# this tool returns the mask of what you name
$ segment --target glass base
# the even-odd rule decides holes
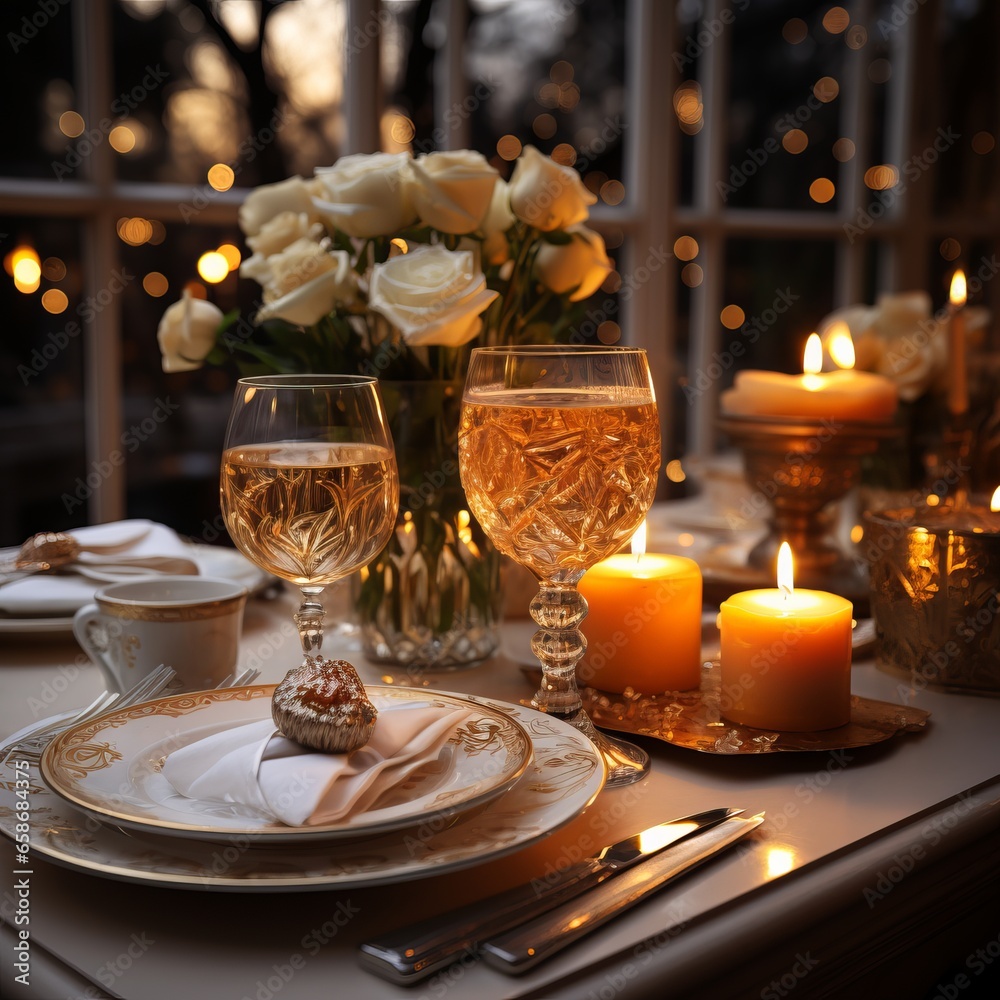
[[[607,777],[605,783],[607,787],[619,787],[632,784],[642,779],[649,772],[651,761],[648,753],[634,744],[611,736],[597,729],[585,710],[581,709],[576,712],[566,715],[551,713],[576,728],[590,739],[600,753],[605,765]],[[530,702],[533,707],[538,708],[537,704]]]

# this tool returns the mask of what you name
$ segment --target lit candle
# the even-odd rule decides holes
[[[949,356],[949,377],[947,403],[949,412],[954,415],[967,413],[968,407],[965,319],[963,311],[967,298],[967,285],[964,273],[960,267],[955,271],[950,285],[949,298],[951,309]]]
[[[721,395],[722,412],[732,415],[885,422],[891,419],[897,409],[898,395],[894,383],[886,377],[875,373],[856,371],[849,367],[821,374],[823,358],[822,343],[814,332],[808,339],[803,358],[803,375],[792,375],[767,371],[747,370],[736,373],[733,387]],[[853,365],[853,351],[841,353],[841,358]],[[844,330],[849,340],[849,333],[845,325]]]
[[[700,687],[701,650],[702,575],[697,563],[687,557],[645,553],[645,524],[632,540],[632,554],[616,554],[587,570],[577,587],[589,604],[589,612],[581,627],[587,639],[587,650],[577,669],[579,682],[601,690],[621,693],[629,686],[635,691],[650,694]]]
[[[721,640],[721,710],[725,719],[759,729],[796,732],[823,730],[848,724],[850,717],[852,602],[828,592],[793,588],[791,551],[787,543],[782,543],[778,559],[778,588],[747,591],[734,595],[721,603],[719,621]]]

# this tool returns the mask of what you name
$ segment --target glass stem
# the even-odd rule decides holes
[[[579,628],[588,611],[586,600],[576,589],[576,581],[582,573],[567,582],[544,581],[529,607],[531,616],[539,628],[532,637],[532,650],[544,669],[542,682],[532,702],[533,706],[543,712],[566,716],[573,715],[581,710],[582,704],[576,680],[576,665],[586,650],[586,640]]]
[[[300,588],[303,600],[293,617],[298,630],[304,653],[309,656],[319,653],[322,645],[325,610],[318,598],[323,591],[322,587],[305,586]]]

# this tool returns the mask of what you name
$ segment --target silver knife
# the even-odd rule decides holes
[[[764,812],[748,818],[733,816],[695,837],[687,838],[671,850],[649,858],[625,873],[601,885],[583,899],[570,902],[482,943],[479,950],[487,963],[505,973],[520,974],[578,940],[684,873],[692,869],[742,838],[762,823]]]
[[[360,960],[363,967],[395,983],[414,983],[465,956],[475,954],[479,942],[515,927],[525,920],[565,903],[616,874],[682,840],[706,830],[742,813],[743,809],[717,808],[658,825],[605,847],[594,855],[571,866],[552,879],[538,879],[437,917],[402,928],[377,941],[361,944]]]

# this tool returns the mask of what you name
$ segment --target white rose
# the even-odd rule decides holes
[[[341,157],[333,166],[316,170],[317,191],[312,201],[316,210],[334,227],[353,237],[362,238],[391,234],[413,223],[417,216],[412,204],[409,187],[403,169],[410,160],[409,153],[354,154]]]
[[[480,153],[468,150],[429,153],[409,162],[406,169],[414,207],[422,223],[440,231],[451,234],[467,234],[478,228],[490,207],[492,194],[499,175]]]
[[[877,298],[871,330],[882,343],[885,350],[874,370],[891,378],[896,383],[900,398],[906,401],[914,401],[926,391],[946,363],[946,348],[947,330],[932,317],[932,300],[925,291],[914,291],[897,294],[883,293]]]
[[[547,231],[563,228],[582,222],[589,216],[588,206],[596,202],[596,198],[583,184],[576,169],[558,164],[531,145],[525,147],[515,166],[509,186],[511,207],[515,216],[536,229]]]
[[[255,235],[249,236],[246,241],[255,254],[266,257],[279,252],[297,240],[305,237],[317,240],[323,233],[323,227],[307,212],[282,211],[264,224]]]
[[[558,295],[572,292],[569,297],[570,301],[579,301],[590,296],[598,289],[612,269],[603,238],[596,232],[582,225],[569,227],[567,232],[573,236],[569,243],[563,244],[542,243],[535,258],[534,270],[541,283]]]
[[[356,281],[348,253],[341,251],[329,251],[310,239],[300,239],[267,260],[269,274],[263,290],[264,305],[257,313],[257,322],[272,318],[278,318],[304,326],[312,325],[334,309],[335,304],[352,301],[356,296]]]
[[[200,368],[204,359],[215,345],[216,331],[223,317],[222,311],[212,303],[202,299],[193,298],[186,290],[181,300],[174,303],[166,309],[158,325],[157,338],[162,355],[162,370],[167,373],[194,370]]]
[[[246,197],[239,210],[239,222],[241,229],[246,236],[256,236],[267,223],[282,212],[307,213],[314,223],[317,219],[307,183],[300,177],[294,176],[283,181],[257,187]]]
[[[450,251],[439,245],[421,245],[404,255],[394,257],[373,267],[370,281],[369,306],[396,326],[409,344],[416,346],[436,345],[459,346],[474,338],[483,326],[480,315],[498,296],[498,292],[487,289],[484,275],[475,267],[474,253],[466,250]]]
[[[493,190],[490,206],[481,226],[484,237],[482,252],[486,260],[492,265],[501,265],[510,258],[510,248],[506,234],[516,221],[510,206],[509,187],[503,179],[498,179]]]

